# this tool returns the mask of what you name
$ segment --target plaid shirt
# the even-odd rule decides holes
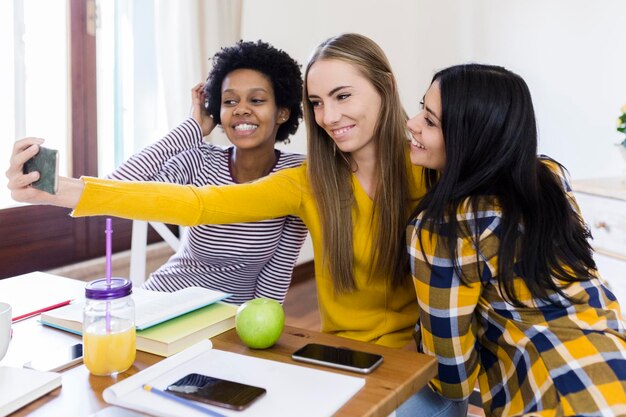
[[[438,377],[431,381],[433,388],[447,397],[455,399],[465,398],[471,393],[478,378],[484,410],[488,416],[532,415],[537,416],[609,416],[626,415],[626,338],[619,305],[606,283],[600,277],[567,286],[566,294],[584,300],[581,304],[572,304],[556,294],[551,295],[568,307],[558,307],[532,298],[521,278],[517,277],[515,285],[519,298],[530,308],[517,308],[506,302],[498,285],[498,252],[501,230],[502,214],[494,198],[485,197],[480,203],[476,218],[467,204],[461,206],[457,215],[459,229],[457,261],[470,285],[462,284],[453,267],[453,260],[445,244],[439,244],[440,236],[422,231],[422,248],[416,234],[420,216],[409,225],[408,240],[412,271],[420,309],[420,320],[416,328],[416,340],[421,351],[439,358]],[[561,178],[573,205],[577,208],[564,174],[555,164],[548,163]],[[479,233],[478,256],[470,231],[477,228]],[[422,249],[427,257],[431,267],[424,261]],[[439,229],[445,233],[445,224]]]

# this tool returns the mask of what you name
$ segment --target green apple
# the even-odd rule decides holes
[[[281,304],[274,300],[263,298],[257,298],[246,302],[239,306],[236,315],[236,331],[243,343],[249,347],[255,349],[265,349],[273,346],[280,337],[283,331],[285,315]]]

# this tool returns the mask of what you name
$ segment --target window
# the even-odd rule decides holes
[[[222,45],[229,44],[240,38],[241,1],[213,2],[210,7],[202,2],[169,2],[121,0],[0,0],[0,53],[11,61],[1,67],[0,82],[3,94],[0,98],[0,132],[6,141],[30,135],[44,137],[48,147],[60,149],[61,172],[76,177],[83,175],[102,176],[110,172],[133,153],[160,137],[187,115],[189,107],[189,89],[204,77],[208,69],[207,59]],[[66,209],[44,206],[19,205],[12,201],[5,186],[0,189],[0,279],[36,270],[44,270],[104,255],[104,217],[71,219]],[[130,221],[114,219],[113,251],[125,250],[130,246]],[[159,239],[154,232],[149,241]],[[7,164],[5,155],[0,166]]]
[[[13,64],[3,65],[2,91],[11,92],[0,98],[0,114],[4,141],[29,135],[44,136],[49,146],[61,149],[63,170],[74,176],[97,175],[96,108],[96,75],[94,4],[92,0],[16,0],[0,2],[0,46],[3,56],[9,56]],[[5,186],[0,197],[0,279],[36,270],[44,270],[104,254],[104,218],[75,219],[69,218],[67,209],[42,206],[17,206],[10,199]],[[115,220],[114,250],[121,250],[129,243],[130,226],[128,221]],[[3,168],[7,161],[4,153]]]
[[[165,113],[163,93],[159,79],[157,60],[155,24],[155,4],[150,1],[118,0],[114,2],[107,0],[97,0],[98,20],[96,43],[97,54],[98,132],[98,158],[99,176],[104,176],[112,171],[132,155],[162,136],[168,129]]]
[[[46,146],[59,150],[65,158],[60,168],[65,175],[69,171],[67,162],[69,137],[68,120],[68,68],[67,5],[58,1],[34,0],[0,2],[0,55],[6,59],[0,70],[3,95],[0,95],[0,135],[4,138],[20,138],[28,136],[46,137]],[[4,186],[0,192],[0,209],[18,204],[11,200],[7,189]]]

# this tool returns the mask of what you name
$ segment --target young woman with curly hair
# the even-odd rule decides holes
[[[223,48],[212,57],[212,66],[206,82],[199,84],[192,89],[193,115],[162,139],[133,156],[107,177],[115,179],[138,181],[153,181],[200,186],[245,183],[283,169],[301,165],[305,156],[276,150],[275,142],[288,142],[290,135],[295,133],[301,119],[302,78],[299,64],[286,53],[264,42],[241,42]],[[142,285],[146,290],[173,291],[190,286],[200,286],[233,294],[225,301],[238,304],[257,297],[264,297],[283,302],[291,280],[292,272],[307,231],[301,220],[293,216],[283,216],[259,222],[193,226],[185,230],[179,250]],[[203,138],[213,130],[217,123],[222,128],[233,146],[221,147],[204,142]]]

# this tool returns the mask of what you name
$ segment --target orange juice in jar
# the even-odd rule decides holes
[[[134,315],[134,303],[131,297],[132,285],[130,281],[122,278],[113,278],[109,280],[101,279],[90,282],[86,287],[85,294],[86,298],[83,323],[84,364],[93,375],[104,376],[115,375],[128,369],[134,362],[136,354],[136,341]]]

